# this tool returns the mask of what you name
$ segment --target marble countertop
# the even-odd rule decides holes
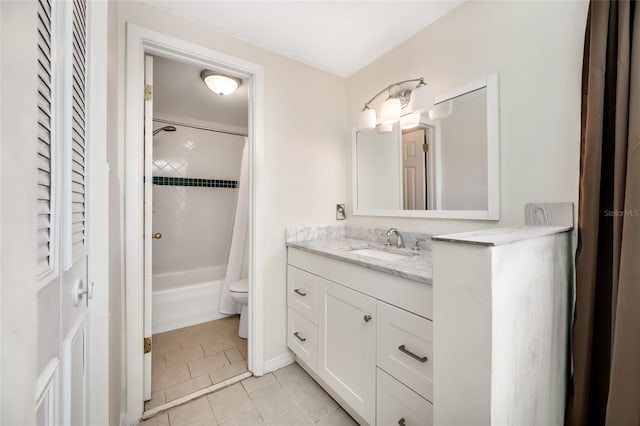
[[[407,249],[385,248],[384,244],[370,241],[344,238],[325,239],[302,241],[287,241],[287,247],[294,248],[334,259],[354,264],[366,268],[425,283],[432,284],[432,255],[431,250],[422,250],[417,252]],[[355,253],[351,251],[364,248],[371,248],[399,254],[407,254],[404,258],[396,260],[383,260]]]
[[[451,234],[433,236],[431,240],[440,241],[488,246],[498,246],[528,239],[570,231],[572,226],[537,226],[527,225],[523,226],[483,230],[470,232]]]

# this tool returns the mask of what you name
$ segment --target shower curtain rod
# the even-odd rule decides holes
[[[193,125],[181,122],[167,120],[161,119],[152,119],[152,121],[165,124],[177,125],[180,126],[203,130],[215,132],[232,135],[242,136],[247,137],[249,134],[237,132],[206,127]]]

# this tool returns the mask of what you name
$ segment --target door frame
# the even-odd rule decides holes
[[[107,133],[109,122],[107,101],[108,91],[108,77],[103,71],[108,65],[108,6],[106,2],[89,2],[87,4],[88,37],[88,64],[87,77],[88,95],[87,137],[90,142],[87,152],[88,175],[87,180],[88,189],[87,206],[88,262],[87,266],[88,284],[93,282],[93,297],[88,301],[89,307],[86,322],[88,336],[87,341],[87,424],[99,424],[109,417],[109,296],[111,280],[109,266],[109,168],[107,161]]]
[[[132,424],[140,419],[144,411],[143,390],[143,273],[144,247],[143,234],[144,222],[143,187],[143,127],[144,55],[149,54],[220,70],[242,78],[249,86],[249,119],[248,123],[249,157],[249,210],[249,239],[248,368],[256,376],[264,375],[264,350],[263,253],[264,238],[262,222],[264,207],[262,168],[263,164],[264,128],[264,70],[262,65],[213,50],[127,22],[126,27],[125,88],[125,138],[124,143],[125,191],[125,303],[127,410],[127,421]]]

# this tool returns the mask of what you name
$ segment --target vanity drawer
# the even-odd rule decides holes
[[[317,295],[318,289],[318,277],[314,275],[294,267],[288,265],[287,288],[287,299],[288,307],[292,308],[315,324],[317,324],[317,307],[318,299]]]
[[[433,401],[433,366],[432,362],[433,344],[433,336],[432,321],[423,318],[382,302],[377,301],[378,326],[377,331],[377,365],[426,399]]]
[[[317,367],[317,326],[294,310],[289,308],[288,311],[287,342],[290,349],[306,364],[314,371]]]
[[[378,368],[377,371],[377,403],[376,424],[381,425],[403,425],[410,426],[414,425],[429,426],[433,425],[433,408],[432,404],[386,373]]]

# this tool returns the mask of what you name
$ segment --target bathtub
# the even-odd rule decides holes
[[[226,270],[226,266],[215,266],[206,268],[158,274],[154,274],[152,280],[152,333],[158,333],[222,318],[228,315],[218,313],[219,302],[221,295]]]

